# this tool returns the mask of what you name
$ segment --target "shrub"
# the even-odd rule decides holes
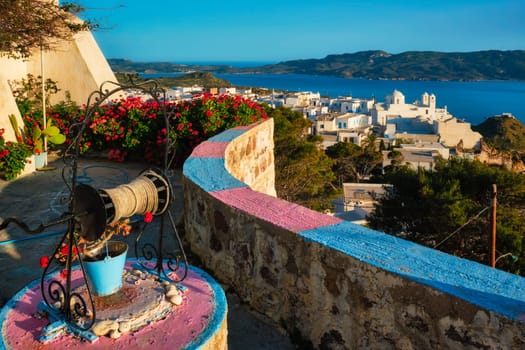
[[[107,152],[110,159],[118,161],[123,161],[132,156],[139,159],[144,159],[150,163],[160,165],[164,155],[165,144],[168,136],[162,113],[162,106],[154,101],[143,101],[139,96],[112,101],[97,108],[80,140],[80,152],[85,153],[90,151]],[[237,96],[222,95],[218,96],[202,94],[189,101],[177,102],[167,102],[165,106],[170,120],[171,131],[169,136],[171,140],[176,140],[176,163],[181,164],[189,155],[195,146],[204,140],[230,128],[240,125],[248,125],[258,120],[267,118],[263,108],[258,104],[250,100]],[[67,137],[71,124],[85,119],[86,107],[78,107],[72,104],[63,103],[52,108],[48,115]],[[65,142],[69,144],[73,141],[69,139]]]
[[[31,154],[31,150],[23,143],[5,141],[3,135],[5,131],[4,129],[0,129],[0,178],[7,180],[15,179],[17,176],[21,174],[28,160],[28,158]]]

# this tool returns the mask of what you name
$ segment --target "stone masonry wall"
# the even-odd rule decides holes
[[[201,144],[184,165],[185,230],[192,252],[200,257],[205,268],[227,288],[233,288],[247,304],[280,324],[305,348],[334,349],[516,349],[525,347],[525,279],[337,219],[253,190],[237,177],[256,183],[273,183],[273,180],[261,180],[252,172],[259,166],[258,157],[265,168],[273,166],[273,157],[263,153],[273,149],[271,136],[259,135],[269,133],[274,124],[269,120],[249,127],[232,129]],[[259,171],[259,177],[273,176],[273,172]],[[236,168],[235,178],[227,169]],[[253,165],[241,165],[245,160]],[[251,174],[242,174],[243,169]]]
[[[229,142],[225,152],[226,168],[228,172],[241,181],[247,184],[255,191],[264,193],[269,195],[276,196],[275,185],[273,130],[273,119],[268,122],[263,124],[253,129],[247,129],[242,138],[238,138],[236,142]]]

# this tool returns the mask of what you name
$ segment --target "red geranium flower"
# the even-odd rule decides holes
[[[48,267],[49,263],[49,257],[47,256],[42,256],[40,259],[39,263],[42,268],[44,268]]]
[[[151,223],[153,219],[153,214],[150,212],[146,212],[144,215],[144,222],[147,223]]]

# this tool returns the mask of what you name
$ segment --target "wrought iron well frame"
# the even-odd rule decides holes
[[[78,164],[82,135],[100,106],[122,93],[129,91],[139,92],[150,96],[161,109],[166,131],[166,139],[164,150],[163,169],[154,169],[160,172],[170,187],[168,209],[159,215],[160,223],[157,246],[147,242],[140,248],[140,241],[146,225],[142,227],[135,240],[135,254],[141,267],[156,274],[159,279],[167,279],[173,282],[181,282],[188,274],[188,261],[170,209],[173,201],[173,191],[169,180],[172,176],[172,165],[175,155],[176,139],[170,139],[170,121],[166,106],[167,102],[165,89],[159,86],[158,82],[154,80],[149,80],[141,82],[134,82],[132,77],[128,76],[129,82],[125,84],[109,81],[103,82],[98,89],[92,92],[88,97],[84,116],[69,127],[69,134],[74,136],[71,143],[64,152],[62,157],[64,164],[62,171],[62,178],[69,191],[69,196],[67,201],[68,209],[59,219],[49,223],[42,224],[35,229],[31,229],[24,223],[14,218],[8,218],[1,223],[1,228],[5,228],[11,222],[16,224],[28,234],[37,234],[43,232],[46,228],[67,222],[67,229],[54,251],[49,257],[49,261],[42,274],[40,286],[44,304],[44,310],[53,315],[59,323],[65,323],[69,330],[82,336],[89,338],[89,331],[96,321],[96,310],[94,296],[88,283],[82,254],[77,254],[82,275],[87,291],[87,300],[72,288],[72,265],[75,253],[80,251],[77,233],[77,218],[91,214],[87,212],[74,212],[75,206],[75,190],[79,185],[78,178]],[[65,273],[65,284],[54,275],[50,274],[50,270],[63,244],[67,245],[67,251]],[[166,215],[175,236],[178,247],[178,254],[170,253],[165,256],[163,250],[164,242],[164,234]],[[177,280],[169,276],[174,272],[182,268],[182,275],[177,275]]]

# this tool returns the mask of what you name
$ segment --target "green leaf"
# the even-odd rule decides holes
[[[43,133],[48,137],[52,137],[58,135],[60,132],[59,128],[55,126],[49,126],[43,130]]]
[[[49,142],[53,144],[61,144],[65,142],[66,138],[66,136],[62,134],[58,134],[47,138],[48,142]]]

